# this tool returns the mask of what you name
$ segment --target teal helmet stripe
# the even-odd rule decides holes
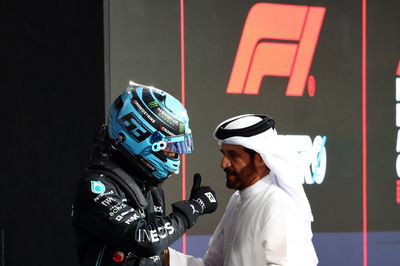
[[[171,114],[170,111],[165,108],[161,107],[162,103],[158,98],[153,96],[151,92],[154,94],[155,88],[151,91],[144,90],[143,87],[139,87],[131,91],[132,97],[131,101],[132,105],[139,114],[151,125],[156,129],[164,132],[164,134],[172,136],[177,135],[184,133],[185,125]],[[160,94],[159,89],[155,94]],[[142,101],[138,100],[141,96]],[[154,104],[155,101],[158,104]],[[167,95],[164,96],[167,98]]]

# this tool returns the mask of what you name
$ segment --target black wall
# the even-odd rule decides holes
[[[63,1],[57,0],[46,3],[39,1],[6,1],[1,4],[0,39],[0,95],[1,132],[0,143],[0,227],[5,237],[1,246],[1,266],[36,265],[77,265],[73,243],[73,233],[70,221],[70,208],[75,185],[89,159],[91,138],[98,126],[103,122],[104,114],[103,1]]]

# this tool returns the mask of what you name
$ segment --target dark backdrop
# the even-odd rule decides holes
[[[0,265],[69,265],[77,265],[70,222],[70,208],[74,186],[89,158],[89,144],[94,133],[104,116],[103,21],[103,1],[3,1],[1,7],[0,40],[1,66],[0,91],[1,134],[0,193],[0,227],[5,236]]]

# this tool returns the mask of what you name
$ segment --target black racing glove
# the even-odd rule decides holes
[[[200,204],[201,210],[200,214],[212,213],[216,210],[218,205],[215,193],[213,189],[212,189],[208,186],[201,186],[201,175],[197,173],[194,176],[193,180],[193,184],[189,201],[194,201]]]
[[[196,222],[198,217],[203,214],[210,213],[214,212],[217,208],[218,205],[215,193],[209,186],[201,186],[201,175],[197,173],[194,175],[193,184],[189,200],[180,201],[172,204],[172,209],[183,214],[186,218],[188,223],[188,228],[192,227]]]

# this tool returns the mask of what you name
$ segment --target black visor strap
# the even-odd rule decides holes
[[[262,120],[255,124],[248,127],[236,129],[226,129],[226,126],[232,122],[247,116],[242,116],[232,120],[230,120],[221,125],[217,130],[215,134],[216,138],[223,140],[228,138],[237,136],[242,137],[250,137],[261,133],[271,128],[274,128],[275,124],[275,121],[271,118],[268,117],[264,115],[247,115],[249,116],[253,116],[260,117]]]

